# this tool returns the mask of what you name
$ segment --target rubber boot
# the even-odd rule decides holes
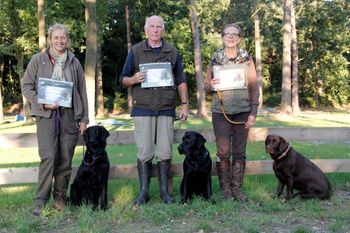
[[[157,163],[158,167],[158,176],[159,182],[160,196],[162,200],[165,204],[170,204],[174,202],[174,201],[173,197],[169,194],[168,189],[168,180],[170,172],[171,164],[171,160],[162,160],[164,161],[160,161]]]
[[[138,173],[139,175],[140,188],[140,192],[138,196],[134,201],[134,205],[140,205],[145,204],[150,200],[149,191],[150,181],[151,177],[152,165],[152,160],[150,160],[144,163],[139,160],[137,162]]]
[[[241,189],[242,187],[244,174],[245,168],[245,161],[239,160],[236,160],[232,161],[232,195],[234,199],[244,202],[247,201],[247,197],[243,194]]]
[[[220,186],[223,195],[223,199],[228,200],[232,198],[231,186],[232,186],[231,182],[230,169],[230,160],[224,160],[222,161],[217,161],[216,164],[218,177]]]

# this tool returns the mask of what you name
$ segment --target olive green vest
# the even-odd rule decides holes
[[[133,106],[155,111],[175,109],[176,105],[176,87],[174,87],[141,88],[141,84],[136,85],[132,86],[132,90]],[[160,52],[158,55],[153,52],[152,48],[148,45],[146,41],[141,42],[133,46],[131,50],[134,56],[134,65],[135,73],[139,71],[139,64],[159,62],[170,62],[173,70],[175,69],[175,65],[178,53],[175,47],[167,43],[163,39],[163,44]]]

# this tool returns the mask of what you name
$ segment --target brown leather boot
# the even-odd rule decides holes
[[[54,208],[60,211],[62,211],[64,207],[65,195],[65,193],[61,191],[54,191],[54,195],[53,193],[54,199]]]
[[[247,201],[247,197],[243,194],[241,190],[242,186],[245,168],[245,161],[239,160],[236,160],[232,161],[232,194],[233,198],[242,202],[243,202]]]
[[[217,171],[220,187],[222,191],[223,197],[226,200],[228,200],[232,198],[231,185],[230,166],[230,160],[223,160],[225,161],[220,161],[216,162]]]

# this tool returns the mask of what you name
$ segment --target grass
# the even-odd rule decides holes
[[[149,204],[136,208],[132,206],[132,200],[137,196],[138,184],[136,180],[110,180],[109,185],[110,208],[106,211],[92,211],[88,205],[77,208],[67,207],[63,213],[57,212],[51,208],[52,202],[46,208],[42,217],[38,218],[31,216],[32,206],[30,202],[34,197],[35,185],[9,186],[2,188],[0,195],[0,229],[6,230],[10,232],[198,232],[202,230],[206,232],[260,232],[264,229],[270,229],[270,232],[277,232],[276,229],[289,229],[293,232],[302,229],[310,231],[321,222],[325,225],[326,232],[345,232],[350,214],[348,202],[344,203],[342,199],[336,196],[330,201],[325,202],[314,200],[303,200],[295,199],[287,203],[280,199],[275,198],[273,194],[276,186],[276,181],[273,175],[249,175],[245,177],[244,190],[249,198],[249,202],[243,203],[221,200],[217,179],[213,177],[214,203],[209,203],[200,199],[196,199],[189,204],[183,205],[178,204],[170,205],[161,204],[158,195],[158,189],[156,180],[152,178],[151,187],[151,200]],[[327,174],[335,190],[345,188],[348,193],[350,189],[350,174]],[[179,201],[179,190],[180,178],[174,178],[174,196]]]
[[[55,211],[52,207],[52,199],[46,207],[42,216],[38,218],[31,215],[36,186],[32,184],[20,185],[8,185],[0,187],[0,232],[141,232],[169,232],[173,233],[214,232],[350,232],[349,220],[350,216],[350,173],[333,173],[327,175],[332,185],[334,192],[332,199],[328,201],[294,199],[286,203],[283,198],[276,198],[274,194],[277,183],[275,175],[246,175],[243,188],[249,199],[248,203],[241,203],[234,201],[225,201],[221,199],[217,177],[212,176],[214,197],[211,203],[198,198],[187,204],[164,205],[160,202],[157,179],[152,179],[151,186],[151,200],[146,206],[135,207],[131,204],[138,192],[138,179],[128,179],[110,180],[108,193],[110,208],[106,211],[92,211],[90,206],[83,206],[78,208],[69,206],[62,212]],[[308,111],[293,119],[282,119],[274,114],[260,114],[255,127],[348,127],[349,117],[348,112],[344,111],[334,113],[329,111],[320,112]],[[308,142],[292,141],[292,146],[311,159],[337,158],[342,159],[350,159],[350,142]],[[36,167],[39,163],[36,148],[21,148],[19,149],[0,149],[0,168],[15,167]],[[136,164],[136,149],[134,145],[108,145],[107,150],[112,164]],[[262,141],[248,144],[247,152],[249,160],[266,160],[271,158],[265,153]],[[35,132],[35,126],[25,126],[20,122],[14,122],[0,125],[0,133],[19,132]],[[211,127],[211,122],[207,120],[201,120],[191,117],[189,122],[180,125],[176,122],[175,127],[194,129]],[[132,121],[128,116],[124,115],[115,118],[129,124],[121,126],[109,126],[109,130],[132,130]],[[181,177],[174,178],[173,194],[176,200],[180,200],[179,189]],[[77,147],[73,162],[74,167],[80,164],[83,152],[83,147]],[[175,144],[173,162],[180,163],[184,160],[177,152]],[[211,143],[206,143],[211,155],[215,159],[215,145]]]

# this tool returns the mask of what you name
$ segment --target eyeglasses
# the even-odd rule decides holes
[[[229,37],[238,38],[241,36],[239,34],[235,33],[224,33],[224,36]]]

